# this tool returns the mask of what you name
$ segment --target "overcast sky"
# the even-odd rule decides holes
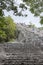
[[[26,17],[19,16],[21,17],[17,16],[14,16],[12,11],[8,12],[5,10],[4,12],[6,17],[7,16],[9,15],[13,18],[14,22],[18,23],[22,23],[29,24],[29,22],[33,23],[34,24],[38,27],[40,27],[41,26],[39,22],[40,20],[40,18],[38,17],[34,17],[34,15],[28,10],[23,13],[27,13],[29,15]],[[18,0],[17,1],[17,3],[20,3],[22,1]]]

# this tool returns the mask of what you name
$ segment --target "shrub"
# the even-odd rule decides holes
[[[16,32],[15,34],[16,30],[16,25],[13,21],[13,20],[9,15],[8,17],[4,17],[0,18],[0,42],[5,41],[7,42],[8,41],[12,39],[15,39],[16,37]]]

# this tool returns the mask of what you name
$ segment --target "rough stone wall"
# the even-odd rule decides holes
[[[41,46],[39,47],[37,47],[31,44],[25,44],[27,45],[17,42],[19,43],[14,43],[10,44],[12,43],[9,43],[5,44],[7,43],[1,44],[0,45],[0,65],[43,65],[43,51],[42,53],[43,49],[41,51]]]
[[[38,33],[39,31],[37,32],[37,30],[29,29],[28,27],[22,25],[18,25],[18,27],[17,27],[20,32],[19,35],[18,39],[16,40],[16,42],[9,42],[9,43],[0,43],[0,65],[43,65],[43,36],[42,36],[43,34],[40,33]],[[32,30],[33,30],[33,31]],[[36,32],[37,32],[37,33]]]

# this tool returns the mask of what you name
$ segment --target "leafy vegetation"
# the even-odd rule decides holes
[[[43,19],[42,20],[43,17],[42,15],[42,18],[40,17],[43,12],[43,0],[23,0],[23,2],[24,2],[28,5],[26,6],[30,6],[30,10],[32,14],[33,12],[34,16],[39,16],[41,20],[40,21],[41,24],[43,24]]]
[[[43,24],[43,16],[40,16],[41,13],[43,13],[43,0],[22,0],[23,2],[18,5],[17,4],[15,0],[0,0],[0,43],[1,41],[8,41],[12,39],[15,39],[16,37],[18,37],[17,33],[18,34],[16,29],[16,24],[13,22],[12,18],[9,15],[8,17],[4,17],[4,11],[3,10],[11,11],[12,10],[14,12],[14,15],[18,15],[18,16],[21,16],[22,15],[23,16],[23,14],[22,11],[24,11],[28,9],[28,7],[30,7],[30,10],[35,16],[39,16],[42,19],[40,21],[41,24]],[[34,25],[30,25],[30,26],[34,27]],[[18,11],[20,9],[20,11]],[[25,1],[25,4],[24,4]],[[26,5],[28,5],[26,6]],[[29,6],[27,7],[27,6]],[[18,8],[20,8],[18,9]],[[27,16],[27,15],[26,15]]]
[[[25,2],[29,7],[30,5],[30,11],[36,15],[34,16],[40,16],[40,15],[43,11],[43,0],[23,0],[23,2]]]
[[[9,15],[8,17],[4,17],[0,18],[0,42],[2,42],[6,41],[7,42],[8,41],[16,38],[16,25],[13,21],[13,20]]]
[[[37,29],[42,30],[43,30],[43,27],[40,27]]]
[[[43,16],[39,17],[41,18],[40,22],[42,26],[43,22]]]
[[[0,14],[2,16],[3,15],[2,13],[3,13],[3,10],[5,10],[6,9],[7,11],[11,11],[12,10],[14,12],[14,15],[19,15],[20,17],[21,15],[23,16],[22,11],[24,11],[28,9],[28,7],[30,7],[30,11],[36,16],[39,16],[39,18],[41,13],[43,13],[43,0],[22,0],[23,2],[21,3],[19,5],[16,3],[16,0],[0,0]],[[41,24],[43,24],[42,17],[40,22],[42,22]],[[20,11],[18,11],[20,9]],[[25,2],[25,5],[24,2]],[[27,7],[27,6],[29,6]],[[18,9],[18,8],[20,8]],[[27,6],[26,5],[27,5]],[[26,15],[27,16],[27,15]]]
[[[30,22],[29,25],[30,28],[36,28],[35,24],[34,24]]]

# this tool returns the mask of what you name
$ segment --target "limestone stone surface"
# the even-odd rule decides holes
[[[41,31],[38,29],[36,28],[32,29],[34,28],[29,28],[28,26],[20,24],[17,24],[17,28],[20,32],[18,38],[14,41],[16,42],[10,42],[0,43],[0,65],[43,65],[43,35]]]

